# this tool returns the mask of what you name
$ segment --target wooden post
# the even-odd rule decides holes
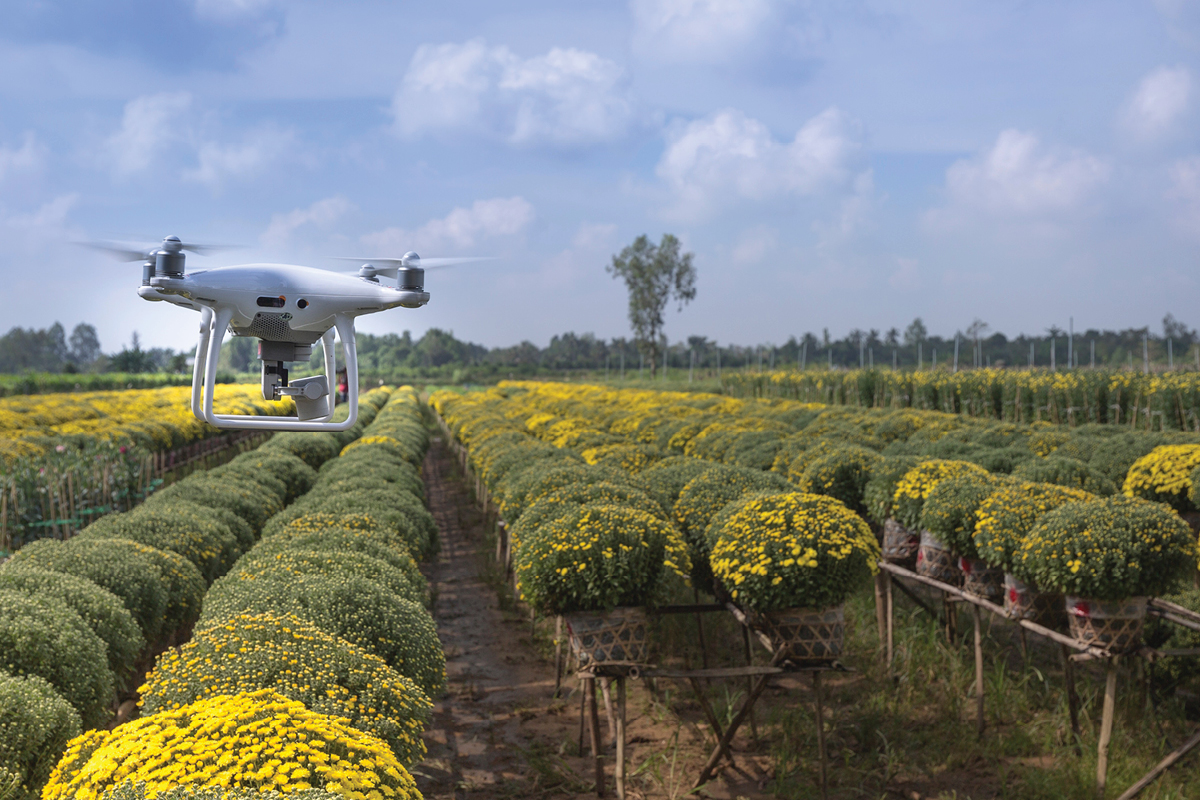
[[[976,683],[975,687],[977,715],[977,736],[982,740],[985,728],[984,707],[985,703],[984,686],[984,669],[982,643],[981,618],[981,610],[979,606],[973,604],[974,632],[975,675]]]
[[[585,692],[589,700],[589,726],[593,757],[596,792],[598,797],[604,797],[604,774],[601,756],[601,750],[602,744],[601,739],[596,686],[597,678],[584,678],[586,686]]]
[[[616,724],[616,752],[614,774],[617,800],[625,800],[625,746],[626,732],[625,728],[626,718],[626,678],[622,676],[616,678],[617,705]]]
[[[504,566],[505,540],[507,535],[506,526],[503,520],[497,523],[496,550],[495,557],[498,564]]]
[[[709,667],[708,660],[708,656],[702,615],[698,612],[694,614],[698,630],[698,641],[701,651],[701,660],[703,668],[707,669]],[[693,587],[693,598],[695,603],[699,606],[699,595],[697,587]]]
[[[1064,663],[1064,677],[1067,694],[1069,713],[1072,731],[1074,749],[1077,756],[1081,755],[1079,712],[1079,699],[1076,689],[1074,677],[1074,663],[1070,657],[1071,653],[1069,647],[1065,644],[1060,644],[1061,651]]]
[[[875,593],[875,605],[877,625],[880,648],[883,649],[886,645],[886,605],[885,592],[886,572],[880,571],[875,577],[874,583]]]
[[[584,753],[584,738],[587,716],[587,689],[588,685],[585,680],[581,680],[580,685],[580,719],[578,739],[578,754],[582,757]]]
[[[731,721],[705,765],[695,786],[697,788],[708,782],[722,755],[728,748],[736,732],[766,686],[770,675],[762,675],[738,712]]]
[[[617,732],[614,708],[610,691],[610,686],[613,680],[611,679],[598,679],[604,703],[606,719],[608,724],[610,738],[615,741]]]
[[[1164,772],[1190,751],[1200,744],[1200,733],[1197,733],[1181,746],[1169,754],[1146,775],[1130,787],[1120,796],[1117,800],[1130,800],[1146,788]]]
[[[827,800],[828,795],[827,770],[827,758],[825,736],[823,724],[823,705],[821,671],[817,670],[812,673],[813,685],[815,700],[820,783],[822,800]]]
[[[886,645],[886,652],[887,664],[889,676],[891,676],[894,659],[894,610],[893,583],[891,574],[885,572],[886,578],[886,620],[887,624]]]
[[[742,627],[745,661],[747,666],[752,666],[753,664],[749,629],[744,623]],[[755,715],[752,705],[749,709],[749,719],[752,737],[757,745],[758,740],[758,734]],[[746,676],[746,683],[747,697],[753,689],[753,680],[751,676]]]
[[[561,615],[556,615],[555,638],[555,668],[556,672],[554,692],[552,696],[556,698],[560,695],[563,673],[563,649],[562,645],[563,627],[563,619]]]
[[[1115,659],[1110,659],[1106,669],[1106,682],[1100,735],[1098,749],[1097,776],[1097,797],[1102,799],[1105,793],[1108,762],[1108,750],[1111,738],[1115,708],[1116,672],[1117,667]]]
[[[955,604],[951,602],[951,596],[947,593],[943,592],[943,606],[945,618],[946,632],[947,640],[949,644],[953,645],[957,637],[957,616]]]

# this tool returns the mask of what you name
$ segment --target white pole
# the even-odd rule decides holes
[[[923,342],[918,341],[918,369],[923,369]]]
[[[1074,367],[1073,334],[1073,316],[1069,318],[1068,356],[1068,367]]]
[[[1095,341],[1093,338],[1090,343],[1090,368],[1094,370],[1095,368]]]
[[[1056,336],[1052,335],[1051,340],[1051,352],[1050,367],[1052,372],[1056,371]]]
[[[1168,337],[1168,368],[1173,370],[1173,339],[1170,337]]]
[[[954,355],[953,372],[957,374],[958,368],[959,344],[959,337],[956,333]]]

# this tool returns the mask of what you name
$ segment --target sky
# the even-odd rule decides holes
[[[194,313],[136,297],[141,270],[72,244],[84,240],[154,241],[166,235],[244,247],[218,256],[188,258],[189,269],[268,260],[338,269],[332,256],[494,256],[492,260],[428,274],[429,306],[359,318],[358,329],[377,334],[438,327],[491,347],[567,332],[628,336],[626,291],[604,268],[637,235],[676,234],[695,258],[698,297],[681,311],[669,310],[665,333],[675,341],[693,334],[744,345],[778,343],[806,331],[902,328],[917,316],[944,336],[980,320],[1010,335],[1066,328],[1158,327],[1166,312],[1199,326],[1200,154],[1200,2],[1010,1],[571,0],[515,2],[339,0],[9,0],[0,6],[0,328],[94,323],[106,351],[118,350],[136,329],[145,343],[182,349],[194,345]]]

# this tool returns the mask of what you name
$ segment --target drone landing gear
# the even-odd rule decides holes
[[[232,310],[222,309],[215,312],[206,306],[202,312],[192,391],[192,411],[197,418],[224,429],[311,431],[344,431],[356,424],[358,407],[358,374],[353,319],[347,315],[335,314],[335,326],[322,336],[325,358],[325,375],[297,379],[289,383],[285,361],[307,360],[311,354],[311,346],[280,342],[261,341],[259,353],[263,360],[262,391],[265,399],[276,400],[284,396],[291,396],[297,406],[297,418],[258,415],[217,415],[212,411],[217,362],[223,340],[232,316]],[[332,423],[333,403],[329,389],[335,373],[334,334],[335,328],[345,350],[349,415],[345,421]]]

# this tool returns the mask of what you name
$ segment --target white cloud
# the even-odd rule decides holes
[[[194,6],[198,17],[225,22],[241,21],[247,18],[256,18],[274,9],[280,5],[279,0],[195,0]]]
[[[577,145],[618,138],[629,126],[633,108],[623,88],[622,70],[614,63],[588,51],[555,48],[542,56],[523,59],[502,46],[489,47],[481,38],[461,44],[423,45],[418,48],[392,104],[397,132],[411,137],[436,129],[464,128],[499,136],[514,144],[549,143],[559,145]]]
[[[1123,110],[1122,119],[1123,126],[1135,137],[1143,141],[1157,139],[1170,133],[1177,127],[1180,119],[1187,110],[1191,93],[1191,77],[1187,67],[1164,67],[1157,69],[1144,77]]]
[[[436,257],[444,250],[457,250],[474,246],[484,239],[518,234],[532,222],[535,216],[533,206],[520,196],[475,201],[470,208],[457,207],[444,218],[434,219],[411,231],[394,226],[362,237],[363,244],[379,256],[398,256],[410,250],[428,250]]]
[[[197,167],[184,171],[183,178],[217,188],[229,179],[245,177],[259,172],[269,164],[280,159],[293,148],[295,137],[289,132],[272,129],[260,129],[249,134],[239,143],[221,143],[213,141],[201,142],[197,152]]]
[[[285,214],[274,214],[270,223],[260,238],[264,245],[274,247],[282,247],[289,243],[296,229],[311,225],[323,229],[327,229],[355,207],[344,196],[336,195],[315,202],[306,208],[297,208]]]
[[[572,247],[577,250],[593,250],[603,247],[611,242],[617,231],[617,225],[609,223],[582,223],[578,229],[572,240]]]
[[[149,168],[154,160],[167,145],[182,138],[187,127],[182,118],[191,105],[191,96],[186,92],[147,95],[136,98],[126,104],[120,129],[106,141],[105,150],[114,171],[119,177],[126,177]]]
[[[45,147],[38,142],[32,132],[26,132],[22,145],[18,148],[11,148],[0,145],[0,181],[11,173],[37,170],[41,165],[45,156]]]
[[[993,146],[979,157],[957,161],[947,169],[946,190],[950,207],[933,213],[933,221],[951,221],[963,214],[980,214],[989,218],[1061,216],[1078,212],[1090,204],[1097,189],[1107,181],[1110,170],[1106,161],[1077,150],[1052,151],[1044,147],[1035,135],[1011,129],[1001,132]]]
[[[1169,177],[1171,185],[1170,198],[1178,203],[1176,210],[1175,226],[1191,237],[1200,239],[1200,155],[1188,158],[1180,159],[1169,167]]]
[[[786,195],[810,195],[846,180],[849,159],[858,148],[847,132],[848,125],[842,113],[832,107],[806,122],[790,142],[778,142],[762,123],[735,110],[725,110],[676,130],[668,135],[667,147],[656,168],[657,174],[671,189],[679,202],[675,214],[682,216],[702,216],[730,198],[764,200]]]
[[[755,39],[772,17],[773,9],[771,0],[630,0],[634,22],[634,48],[641,53],[654,59],[709,62],[724,61]]]
[[[742,232],[731,254],[734,264],[745,265],[760,263],[768,254],[776,249],[778,244],[778,232],[772,227],[765,225],[758,225]]]

